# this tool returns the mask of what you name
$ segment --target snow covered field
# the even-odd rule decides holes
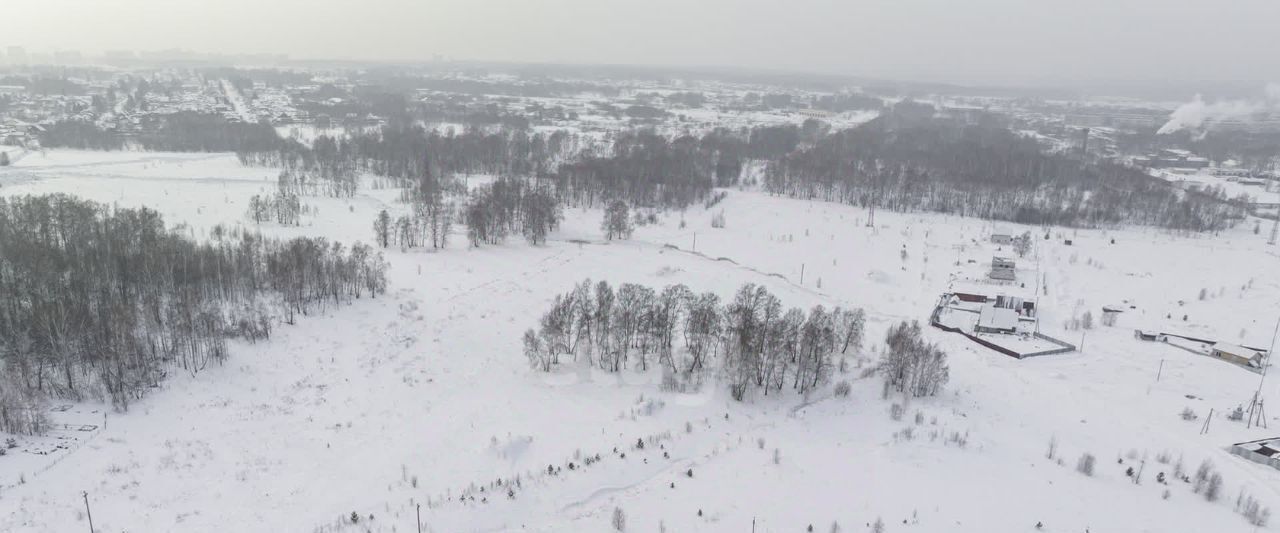
[[[598,210],[567,209],[565,223],[545,247],[513,239],[503,246],[468,249],[461,233],[453,237],[449,251],[389,251],[389,294],[279,328],[268,343],[234,344],[227,364],[192,377],[178,373],[127,413],[108,413],[105,424],[45,456],[22,449],[49,449],[46,440],[20,438],[20,449],[0,458],[0,532],[81,531],[87,528],[81,491],[88,491],[97,531],[413,531],[419,503],[425,531],[608,531],[615,506],[624,509],[629,531],[866,531],[879,518],[889,531],[1246,532],[1255,530],[1232,509],[1241,490],[1280,510],[1280,472],[1228,454],[1229,444],[1280,435],[1280,420],[1269,418],[1272,430],[1247,428],[1220,415],[1250,400],[1259,375],[1226,363],[1133,337],[1134,327],[1267,347],[1278,312],[1277,252],[1249,223],[1220,235],[1177,235],[1155,229],[1051,230],[930,214],[875,213],[876,227],[866,228],[867,211],[835,204],[782,199],[751,191],[735,191],[711,209],[663,214],[628,241],[603,242]],[[852,395],[835,398],[829,390],[807,399],[790,394],[735,403],[721,384],[709,382],[697,394],[662,393],[658,374],[609,374],[574,364],[549,375],[531,371],[520,351],[519,334],[535,323],[554,295],[587,278],[658,285],[681,283],[727,297],[745,281],[764,285],[788,306],[860,306],[868,310],[869,334],[863,359],[834,379],[852,382]],[[1040,329],[1083,346],[1082,352],[1018,361],[931,328],[925,334],[950,352],[951,382],[937,398],[910,401],[899,421],[892,417],[879,378],[864,377],[887,328],[901,319],[926,321],[939,296],[957,281],[978,276],[992,255],[1013,255],[988,242],[990,234],[1032,232],[1033,253],[1020,261],[1018,283],[1040,288]],[[276,170],[241,167],[233,155],[49,151],[0,170],[0,195],[67,193],[119,206],[150,206],[198,239],[216,224],[250,225],[243,216],[250,196],[274,190]],[[317,211],[299,227],[262,226],[274,235],[372,241],[371,222],[379,209],[402,212],[397,190],[363,188],[354,199],[305,198]],[[1180,458],[1189,474],[1210,459],[1226,480],[1221,502],[1208,503],[1186,484],[1155,482]],[[1124,305],[1116,327],[1068,330],[1065,323],[1103,305]],[[104,405],[73,405],[54,422],[99,425]],[[1082,453],[1098,458],[1092,478],[1074,469]],[[1146,461],[1140,485],[1123,472]],[[1280,381],[1269,380],[1265,396],[1280,399]],[[712,215],[723,210],[726,228],[711,228]],[[1193,423],[1178,414],[1190,407],[1201,418]],[[1216,413],[1206,434],[1200,433],[1210,409]],[[520,476],[520,489],[507,496],[509,482]]]

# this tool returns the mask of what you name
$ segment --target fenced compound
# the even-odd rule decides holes
[[[939,320],[948,296],[944,295],[932,312],[930,318],[930,324],[934,327],[949,332],[961,334],[970,340],[989,349],[1005,355],[1019,359],[1060,354],[1075,351],[1079,348],[1072,344],[1039,332],[1033,333],[1032,337],[1048,342],[1058,347],[1050,349],[1027,352],[1020,352],[992,342],[960,328],[944,324]]]

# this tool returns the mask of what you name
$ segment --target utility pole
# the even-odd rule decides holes
[[[92,519],[89,503],[87,495],[87,491],[83,491],[82,494],[84,501],[86,509],[86,516],[87,514],[90,529],[90,533],[94,533],[94,529]]]
[[[420,516],[421,512],[421,504],[417,504],[416,508],[417,516],[416,515],[417,529],[418,533],[422,533],[422,525]]]
[[[805,266],[802,262],[800,273],[800,282],[799,280],[800,285],[803,285]]]
[[[1158,371],[1157,377],[1156,381],[1159,382],[1161,378],[1163,365],[1165,361],[1166,360],[1162,359],[1159,366]]]
[[[1277,335],[1280,335],[1280,320],[1279,318],[1273,332],[1273,338],[1269,349],[1263,361],[1261,374],[1259,384],[1250,406],[1248,415],[1247,428],[1252,428],[1256,415],[1259,420],[1258,425],[1265,427],[1265,421],[1264,416],[1261,410],[1262,404],[1262,393],[1265,380],[1271,361],[1277,339]],[[1280,216],[1276,219],[1280,222]]]
[[[696,231],[694,232],[693,233],[693,238],[692,251],[696,251],[696,239],[697,235]]]

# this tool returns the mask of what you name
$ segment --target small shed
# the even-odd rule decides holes
[[[1165,342],[1164,336],[1159,333],[1146,331],[1139,329],[1134,329],[1134,337],[1139,340],[1153,342]]]
[[[1268,465],[1274,468],[1280,469],[1280,437],[1234,444],[1229,451],[1234,454],[1258,463]]]
[[[1258,350],[1228,343],[1214,343],[1211,349],[1211,355],[1239,365],[1261,368],[1263,361],[1263,354]]]
[[[991,235],[991,242],[998,245],[1008,245],[1012,244],[1014,239],[1012,235],[1006,234],[1001,234],[997,233]]]

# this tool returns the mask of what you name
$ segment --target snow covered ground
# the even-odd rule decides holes
[[[97,531],[414,531],[418,504],[426,531],[607,531],[615,506],[625,511],[629,531],[828,531],[863,532],[880,517],[890,532],[1016,531],[1095,532],[1254,532],[1232,508],[1242,490],[1280,511],[1280,472],[1228,454],[1229,444],[1280,434],[1280,419],[1268,419],[1273,430],[1250,429],[1220,416],[1252,396],[1260,377],[1241,368],[1162,344],[1133,339],[1136,327],[1267,347],[1277,315],[1276,249],[1245,225],[1218,235],[1177,235],[1153,229],[1050,230],[930,214],[877,213],[871,229],[864,209],[735,190],[715,208],[668,213],[627,241],[602,242],[598,210],[568,209],[565,224],[544,247],[513,239],[504,245],[469,250],[459,228],[446,252],[389,250],[389,294],[277,329],[268,343],[234,344],[227,364],[194,376],[178,374],[123,414],[89,402],[54,414],[56,422],[99,426],[45,455],[51,440],[19,438],[20,448],[0,458],[0,532],[80,531],[87,527],[81,491],[88,491]],[[609,374],[571,364],[549,375],[532,372],[520,352],[519,333],[533,325],[554,296],[586,277],[652,285],[680,283],[728,297],[745,281],[764,285],[788,306],[841,305],[867,308],[870,336],[863,357],[835,379],[853,383],[851,397],[784,395],[737,403],[714,381],[692,394],[662,393],[656,373]],[[926,320],[941,294],[1000,253],[988,235],[1028,231],[1036,238],[1031,256],[1020,261],[1018,283],[1036,291],[1042,331],[1083,345],[1082,352],[1019,361],[987,350],[963,337],[931,329],[925,334],[950,352],[951,382],[939,397],[910,401],[896,421],[877,377],[862,377],[888,327],[899,320]],[[0,195],[63,192],[122,206],[147,205],[201,239],[214,224],[244,225],[248,197],[274,189],[275,170],[241,167],[232,155],[49,151],[0,170]],[[371,241],[371,222],[379,209],[403,211],[396,190],[363,188],[354,199],[306,198],[319,211],[297,227],[262,226],[267,233]],[[1223,500],[1209,504],[1182,482],[1156,483],[1156,473],[1173,474],[1160,456],[1182,461],[1189,473],[1209,459],[1226,479]],[[1115,327],[1068,331],[1065,323],[1104,305],[1132,305]],[[1074,471],[1083,452],[1098,456],[1093,478]],[[1145,460],[1141,485],[1123,474]],[[724,210],[726,228],[711,228],[711,214]],[[1280,398],[1280,380],[1270,380],[1266,398]],[[1185,407],[1201,415],[1192,423],[1178,417]],[[1207,434],[1200,434],[1210,409],[1216,411]],[[521,483],[511,499],[506,490],[517,475]]]
[[[1208,171],[1192,172],[1177,172],[1166,170],[1154,170],[1155,175],[1180,187],[1201,189],[1212,187],[1221,189],[1228,198],[1235,198],[1242,195],[1247,196],[1255,203],[1270,204],[1280,203],[1280,193],[1269,181],[1260,183],[1256,180],[1234,178],[1211,175]]]

